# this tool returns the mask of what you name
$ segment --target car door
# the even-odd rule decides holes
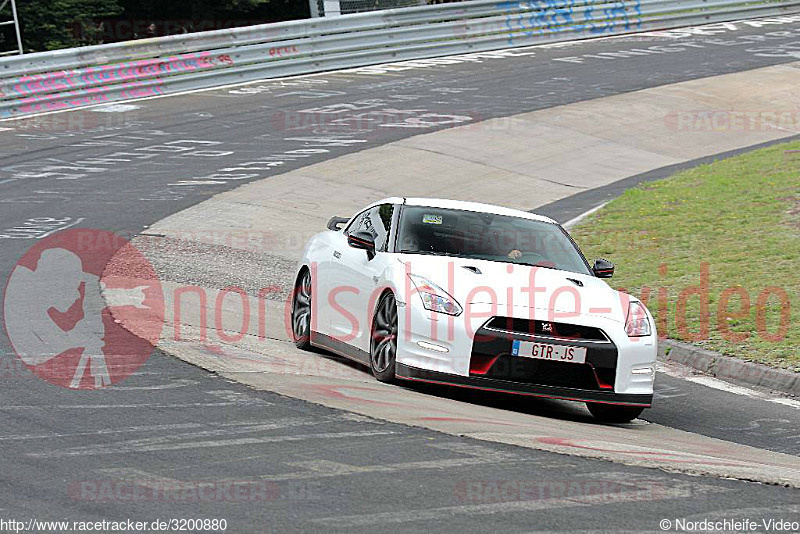
[[[331,333],[336,338],[365,351],[370,350],[370,320],[377,296],[374,294],[380,283],[387,259],[387,252],[394,208],[392,204],[382,204],[371,208],[356,216],[344,233],[344,245],[333,252],[333,267],[337,279],[341,284],[331,289],[329,304]],[[365,250],[353,248],[345,244],[348,234],[356,232],[369,232],[375,240],[376,254],[371,259]]]
[[[313,325],[314,331],[331,336],[331,320],[332,310],[328,303],[330,292],[342,282],[338,278],[337,267],[334,263],[334,252],[347,247],[347,239],[342,230],[338,232],[330,232],[317,242],[314,251],[309,251],[311,256],[316,259],[311,266],[314,282],[313,293],[314,291]]]

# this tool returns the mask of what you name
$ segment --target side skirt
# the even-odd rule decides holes
[[[340,356],[345,357],[366,366],[370,367],[370,354],[367,352],[336,339],[327,335],[316,332],[311,332],[311,344],[316,347],[323,348]]]
[[[533,396],[584,402],[592,402],[618,405],[650,407],[652,402],[652,395],[628,394],[619,394],[606,390],[596,391],[513,382],[509,381],[471,376],[462,376],[421,369],[397,363],[396,368],[396,377],[405,380],[462,387],[487,391]]]

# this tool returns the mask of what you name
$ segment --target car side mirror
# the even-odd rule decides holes
[[[374,238],[370,232],[360,231],[348,235],[348,245],[353,248],[366,250],[368,258],[370,260],[376,255]]]
[[[607,260],[603,259],[597,259],[594,264],[592,270],[596,277],[601,278],[611,278],[613,275],[615,267],[613,263]]]
[[[328,229],[334,231],[339,231],[342,225],[349,221],[349,218],[334,216],[328,221],[327,226]]]

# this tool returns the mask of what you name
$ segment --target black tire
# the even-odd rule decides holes
[[[312,290],[311,273],[307,270],[303,270],[299,276],[293,291],[293,297],[291,319],[293,339],[296,346],[302,350],[311,350],[312,348],[310,340],[311,336]]]
[[[395,380],[396,376],[397,324],[397,305],[393,293],[385,293],[381,298],[376,309],[371,332],[370,357],[370,366],[373,374],[380,382],[391,382]]]
[[[627,406],[587,402],[587,408],[598,421],[606,423],[627,423],[638,417],[642,413],[645,408],[637,406]]]

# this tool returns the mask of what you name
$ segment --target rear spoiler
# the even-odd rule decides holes
[[[341,225],[349,221],[349,218],[343,217],[334,216],[328,221],[327,226],[328,230],[337,231],[341,230]]]

